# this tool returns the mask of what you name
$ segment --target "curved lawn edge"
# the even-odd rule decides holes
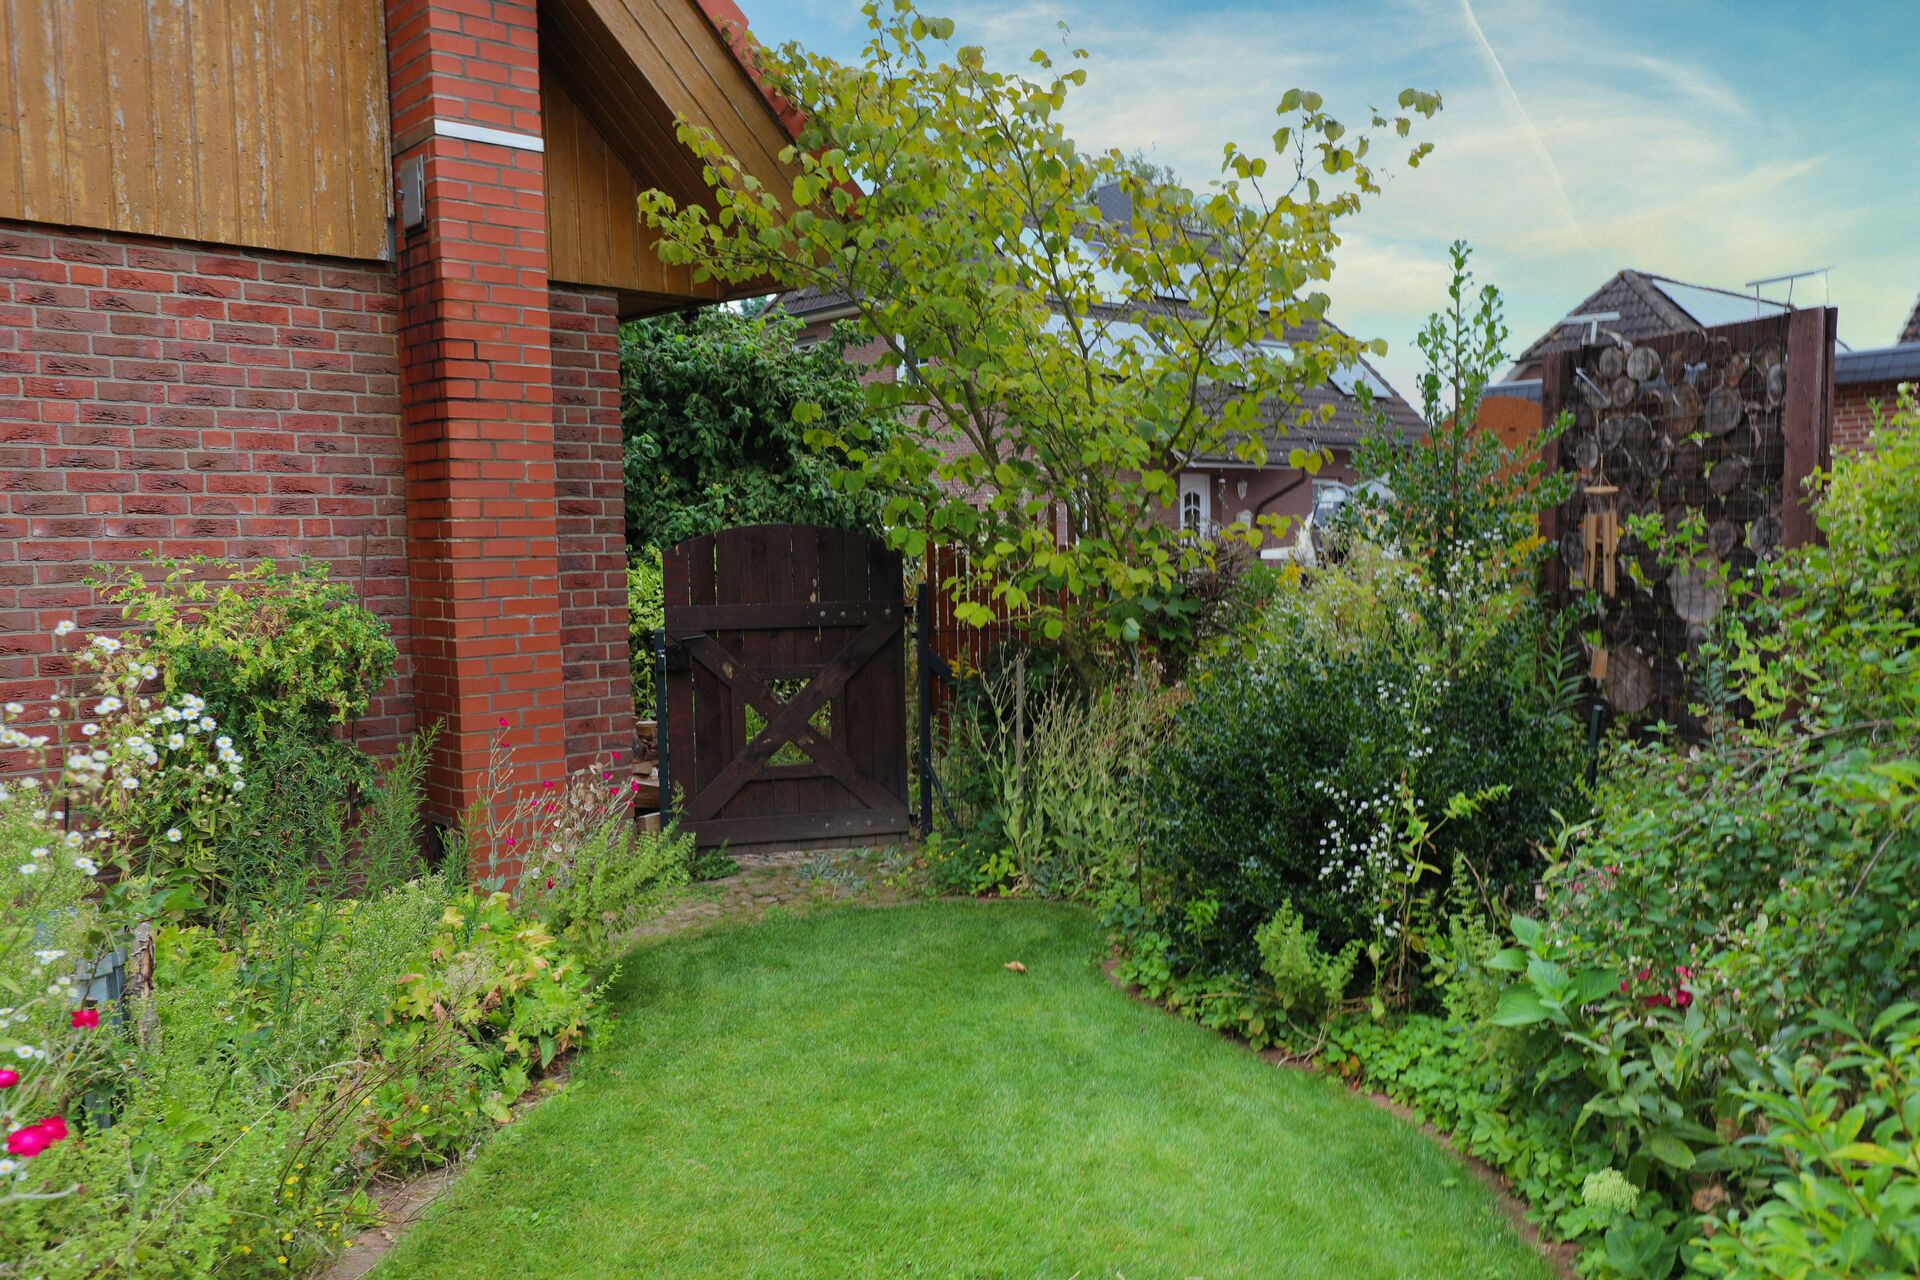
[[[445,1276],[598,1275],[1095,1275],[1549,1277],[1554,1270],[1515,1230],[1497,1198],[1450,1149],[1321,1075],[1274,1071],[1238,1044],[1121,995],[1094,965],[1096,931],[1085,911],[1042,904],[945,900],[872,911],[834,911],[662,940],[634,952],[612,996],[623,1025],[580,1062],[570,1087],[500,1136],[374,1273],[384,1280]]]
[[[1296,1071],[1338,1084],[1350,1095],[1366,1101],[1394,1117],[1463,1164],[1495,1197],[1510,1226],[1553,1270],[1560,1280],[1578,1280],[1575,1263],[1579,1250],[1577,1244],[1549,1241],[1532,1218],[1530,1203],[1515,1190],[1511,1179],[1496,1167],[1460,1148],[1446,1131],[1420,1116],[1417,1111],[1381,1092],[1339,1080],[1315,1059],[1303,1060],[1275,1047],[1256,1050],[1244,1041],[1223,1032],[1213,1032],[1264,1062],[1279,1069]],[[1181,1021],[1191,1021],[1117,976],[1120,957],[1112,954],[1099,965],[1111,986],[1135,1001]]]

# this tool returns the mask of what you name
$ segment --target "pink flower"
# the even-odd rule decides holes
[[[611,772],[603,772],[603,780],[611,780],[613,776]]]
[[[1650,980],[1652,975],[1651,969],[1641,969],[1636,975],[1636,981],[1645,982]]]
[[[15,1070],[0,1068],[0,1089],[12,1088],[19,1082],[20,1076]]]
[[[68,1130],[64,1117],[56,1115],[48,1117],[37,1124],[26,1126],[11,1133],[7,1140],[7,1152],[12,1155],[29,1159],[68,1137]]]
[[[612,752],[612,760],[618,761],[621,757],[621,753],[617,752]]]
[[[1630,986],[1629,980],[1622,978],[1619,989],[1621,993],[1625,994],[1629,992]]]
[[[75,1009],[70,1016],[70,1025],[75,1028],[94,1028],[98,1026],[99,1020],[99,1014],[97,1009]]]
[[[544,789],[552,789],[555,785],[553,781],[549,780],[542,783]]]
[[[1683,988],[1675,990],[1673,998],[1674,1005],[1679,1008],[1689,1007],[1693,1000],[1692,994]]]
[[[498,726],[503,729],[508,727],[508,719],[504,716],[499,718],[498,722]]]
[[[38,1125],[30,1125],[13,1132],[8,1136],[6,1147],[9,1155],[26,1158],[31,1158],[39,1154],[52,1144],[52,1138]]]
[[[554,882],[553,878],[549,877],[545,881],[545,886],[547,890],[552,890],[554,886]]]
[[[1695,976],[1695,972],[1685,965],[1675,965],[1675,971],[1683,981],[1691,981]]]
[[[508,836],[506,839],[506,845],[509,847],[514,847],[517,842],[516,838],[512,836]]]

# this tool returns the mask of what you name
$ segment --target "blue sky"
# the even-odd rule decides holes
[[[981,43],[1000,66],[1017,69],[1035,47],[1060,48],[1063,19],[1075,45],[1090,50],[1089,82],[1069,107],[1069,128],[1084,147],[1142,149],[1196,186],[1215,176],[1223,141],[1255,147],[1273,132],[1273,106],[1288,86],[1313,88],[1350,124],[1409,85],[1441,91],[1446,107],[1425,133],[1437,150],[1419,170],[1399,173],[1381,199],[1349,224],[1332,287],[1335,320],[1354,334],[1389,340],[1384,372],[1404,393],[1413,391],[1412,333],[1443,297],[1446,243],[1461,236],[1475,244],[1478,273],[1505,293],[1515,352],[1623,266],[1738,290],[1754,278],[1831,265],[1830,280],[1798,283],[1793,298],[1837,305],[1842,340],[1859,349],[1892,343],[1920,288],[1920,0],[1609,0],[1398,0],[1151,3],[1147,0],[933,0],[927,9],[956,19],[955,43]],[[865,35],[856,0],[740,0],[758,37],[773,42],[794,38],[834,56],[855,57]]]

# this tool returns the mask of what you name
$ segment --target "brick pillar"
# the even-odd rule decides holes
[[[561,774],[565,766],[551,361],[535,0],[387,0],[388,49],[396,164],[424,157],[424,224],[401,232],[403,399],[409,563],[418,719],[443,725],[429,776],[430,804],[442,820],[455,816],[478,794],[495,736],[507,735],[515,791]],[[503,849],[474,849],[476,877],[517,874],[517,862]]]

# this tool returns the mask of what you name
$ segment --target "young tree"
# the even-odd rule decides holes
[[[1487,283],[1475,295],[1470,246],[1459,240],[1450,245],[1451,274],[1446,308],[1430,315],[1415,341],[1427,364],[1419,383],[1428,434],[1409,442],[1382,413],[1374,412],[1377,428],[1353,455],[1359,474],[1384,480],[1391,494],[1362,493],[1355,504],[1380,540],[1422,560],[1437,587],[1447,587],[1451,562],[1460,554],[1510,556],[1517,566],[1530,565],[1542,544],[1537,526],[1540,514],[1566,500],[1572,489],[1568,474],[1548,470],[1540,447],[1566,430],[1572,421],[1564,415],[1534,439],[1511,448],[1478,421],[1486,387],[1505,359],[1506,328],[1499,289]]]
[[[668,262],[694,265],[697,277],[815,287],[848,298],[892,365],[914,375],[868,385],[872,405],[912,427],[888,440],[822,424],[809,404],[795,413],[854,463],[843,484],[883,491],[890,538],[912,555],[932,540],[963,544],[1009,608],[1086,653],[1101,637],[1132,641],[1178,591],[1181,578],[1211,564],[1213,544],[1160,517],[1176,502],[1178,472],[1198,456],[1264,461],[1266,432],[1313,423],[1298,394],[1380,343],[1361,343],[1322,325],[1339,224],[1380,187],[1367,135],[1351,135],[1314,94],[1290,90],[1279,103],[1273,160],[1225,145],[1220,179],[1196,193],[1116,152],[1087,155],[1062,130],[1061,115],[1086,71],[1034,52],[1038,81],[992,69],[980,47],[950,47],[951,21],[923,15],[907,0],[865,5],[870,38],[858,63],[846,64],[789,45],[755,52],[766,81],[806,118],[785,158],[796,173],[789,190],[765,190],[705,130],[682,121],[678,135],[703,163],[714,211],[647,191],[639,204]],[[1407,90],[1397,118],[1373,114],[1371,126],[1403,136],[1440,106],[1437,95]],[[1094,194],[1114,184],[1128,199],[1130,218],[1103,220]],[[1057,519],[1076,535],[1060,546]]]

